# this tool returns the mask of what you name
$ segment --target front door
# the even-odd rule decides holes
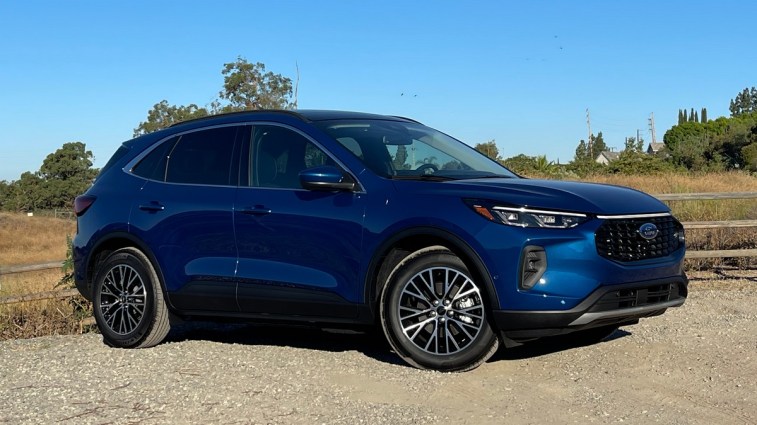
[[[235,205],[235,227],[239,257],[237,273],[237,298],[241,312],[295,316],[356,317],[357,304],[362,294],[358,280],[363,227],[364,193],[309,191],[300,186],[298,175],[303,169],[321,165],[338,165],[323,150],[302,134],[292,129],[274,125],[253,126],[252,137],[243,152],[247,185],[238,190]]]

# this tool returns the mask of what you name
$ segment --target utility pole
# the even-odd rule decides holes
[[[656,136],[654,119],[654,115],[653,111],[650,115],[649,122],[650,129],[652,137],[652,143],[656,143]]]
[[[590,122],[590,115],[589,110],[587,107],[586,110],[587,125],[588,131],[588,136],[587,140],[589,156],[591,160],[594,160],[593,151],[593,146],[591,129]]]

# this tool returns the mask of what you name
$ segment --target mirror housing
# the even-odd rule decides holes
[[[307,190],[326,191],[352,191],[356,186],[356,184],[350,175],[347,174],[337,167],[325,165],[311,168],[304,170],[299,173],[299,178],[301,186]]]

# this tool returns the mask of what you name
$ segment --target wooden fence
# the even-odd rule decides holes
[[[737,199],[757,199],[757,192],[731,192],[727,193],[695,193],[673,194],[653,195],[658,199],[662,201],[722,200]],[[77,289],[64,289],[66,290],[50,291],[33,294],[19,295],[0,298],[0,305],[37,300],[67,298],[78,294]],[[691,251],[687,250],[686,257],[691,259],[712,258],[757,257],[757,249],[739,249],[737,250],[713,250]],[[734,221],[710,221],[688,222],[683,223],[685,229],[730,228],[738,228],[757,227],[757,220],[736,220]],[[0,276],[8,274],[19,273],[60,268],[64,260],[53,262],[20,266],[0,267]]]
[[[658,199],[665,202],[674,201],[718,200],[745,199],[757,199],[757,192],[729,192],[727,193],[691,193],[671,194],[653,195]],[[707,250],[691,251],[687,250],[686,257],[691,259],[712,258],[756,257],[757,257],[757,249],[738,249],[736,250]],[[738,228],[757,227],[757,220],[733,220],[729,221],[711,221],[683,222],[684,228],[688,230],[693,229],[724,228]]]

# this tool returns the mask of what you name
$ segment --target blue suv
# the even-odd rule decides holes
[[[448,371],[470,370],[487,360],[501,344],[510,346],[542,337],[565,334],[580,341],[599,341],[619,327],[684,304],[688,281],[683,270],[684,230],[665,205],[642,192],[615,186],[522,178],[463,143],[411,119],[352,112],[301,110],[297,111],[257,111],[220,115],[189,121],[125,142],[102,170],[92,187],[74,202],[79,227],[74,240],[75,281],[80,292],[93,303],[95,317],[106,344],[117,347],[150,347],[163,341],[176,319],[213,318],[309,323],[321,325],[380,325],[395,353],[415,367]]]

